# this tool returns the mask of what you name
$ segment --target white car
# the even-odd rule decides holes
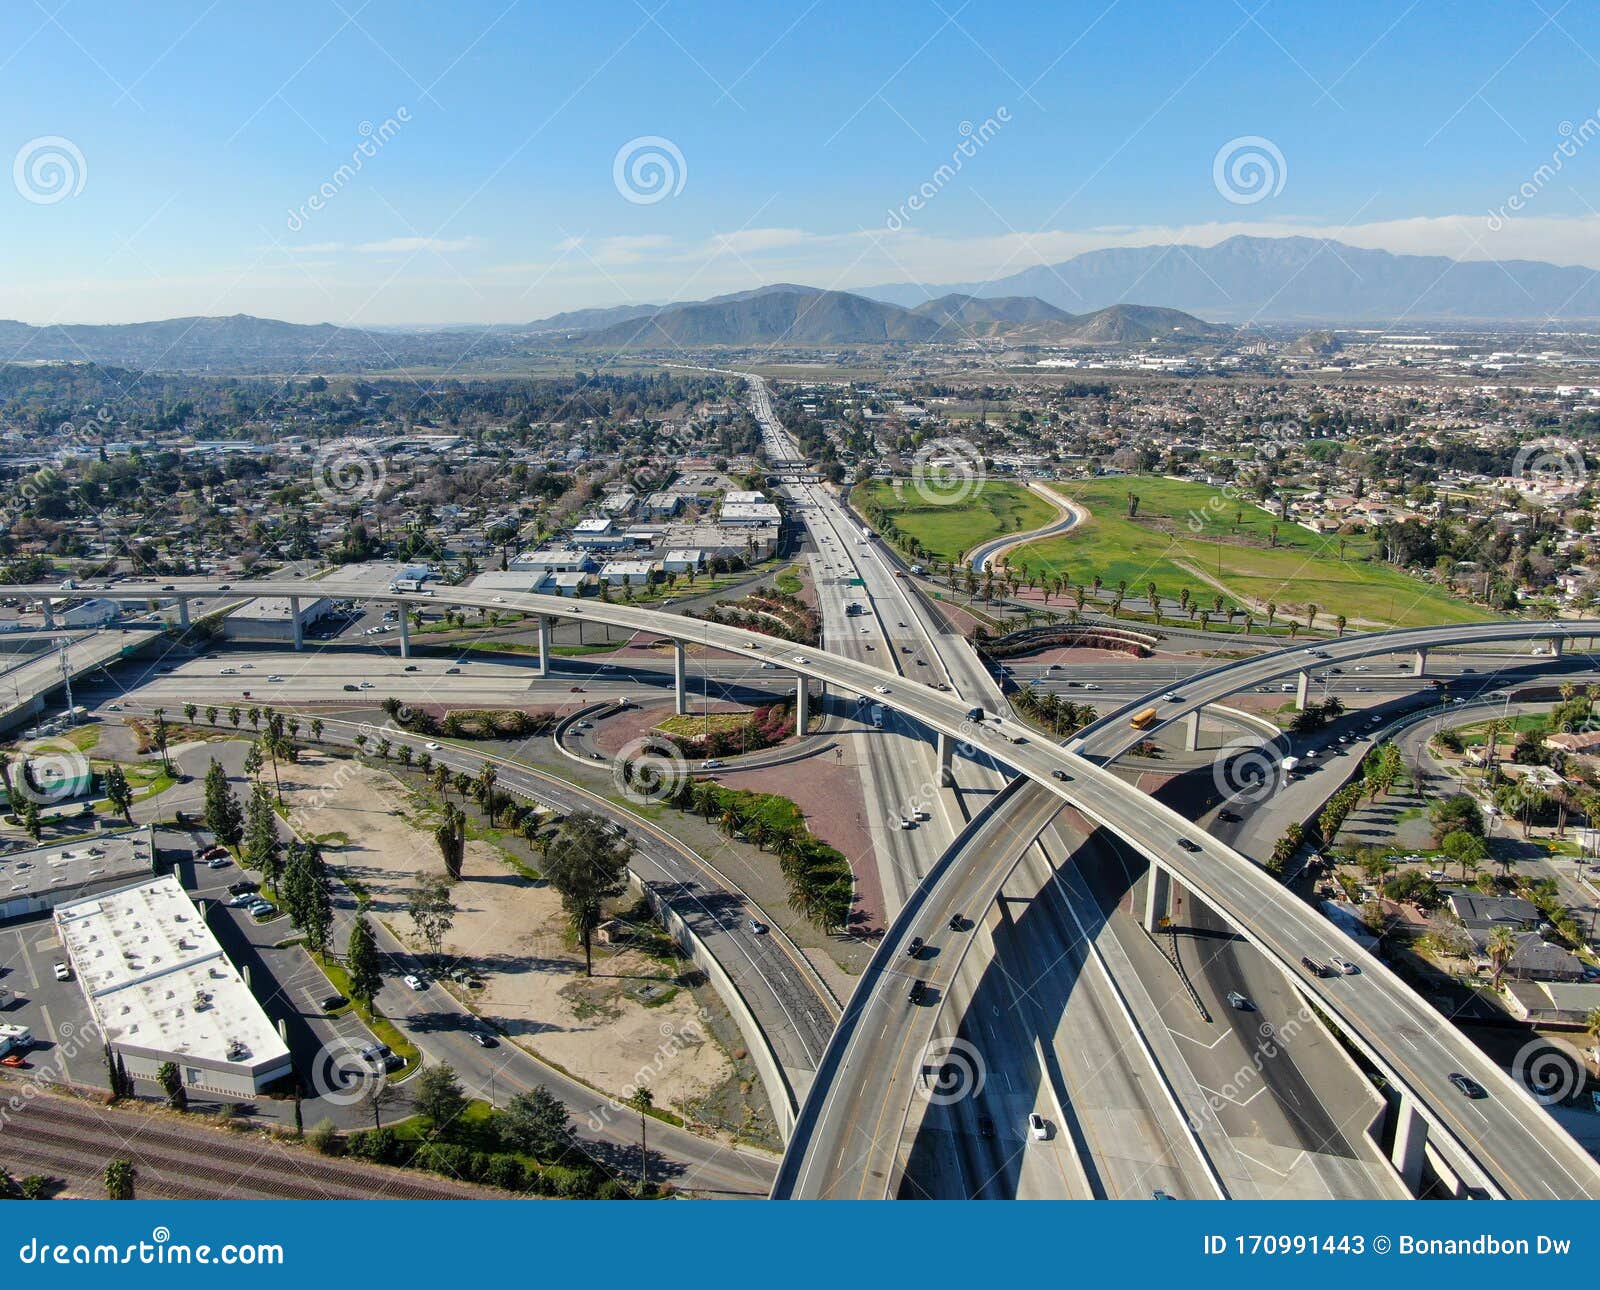
[[[56,980],[61,981],[68,981],[71,977],[71,970],[67,963],[63,962],[56,962],[53,966],[53,974]]]
[[[413,991],[421,991],[424,987],[422,980],[414,974],[408,974],[403,977],[403,983]]]
[[[1359,970],[1358,966],[1341,956],[1335,955],[1329,959],[1330,964],[1341,973],[1347,975],[1353,975],[1358,974]]]
[[[793,662],[804,665],[808,663],[808,659],[804,656],[800,655],[793,656]]]
[[[282,675],[272,675],[268,677],[269,683],[282,683],[286,681],[286,677]]]
[[[363,680],[359,686],[360,689],[365,690],[375,688],[375,684],[369,680]]]
[[[1033,1139],[1042,1141],[1048,1139],[1048,1124],[1042,1116],[1035,1112],[1028,1115],[1028,1127],[1030,1135]]]
[[[874,687],[875,692],[881,694],[887,694],[891,692],[888,685],[880,684]]]
[[[441,746],[437,741],[430,741],[425,744],[425,748],[430,751],[436,751],[440,750]]]

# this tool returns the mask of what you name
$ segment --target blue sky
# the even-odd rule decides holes
[[[223,0],[14,0],[0,16],[0,156],[13,159],[12,186],[0,185],[0,315],[42,324],[241,312],[332,323],[519,322],[590,304],[692,298],[784,279],[837,287],[985,279],[1102,246],[1306,231],[1391,250],[1600,264],[1600,7],[1547,0],[1311,4],[1094,0],[1090,3],[690,3],[282,0],[269,6]],[[664,158],[664,194],[629,176],[629,156]]]

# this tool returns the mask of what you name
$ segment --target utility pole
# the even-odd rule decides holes
[[[66,697],[67,719],[69,726],[74,726],[76,722],[71,684],[71,674],[68,654],[70,643],[66,637],[56,639],[55,643],[58,650],[59,662],[65,686]]]

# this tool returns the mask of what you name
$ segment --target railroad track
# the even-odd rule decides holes
[[[491,1190],[411,1171],[328,1158],[257,1134],[245,1136],[195,1123],[183,1123],[136,1110],[100,1107],[46,1094],[20,1103],[20,1109],[9,1113],[0,1126],[0,1163],[16,1177],[33,1172],[63,1179],[74,1193],[98,1196],[106,1162],[120,1156],[132,1160],[139,1172],[139,1195],[175,1199],[441,1199],[480,1198],[497,1194]]]

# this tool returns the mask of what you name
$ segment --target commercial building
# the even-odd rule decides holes
[[[152,829],[149,825],[102,835],[89,840],[10,852],[0,856],[0,922],[46,913],[63,902],[76,900],[95,892],[127,885],[153,873],[154,850]]]
[[[327,596],[299,600],[298,615],[287,597],[262,597],[250,601],[227,615],[224,621],[224,636],[233,640],[274,642],[293,642],[296,636],[295,619],[299,619],[299,629],[302,634],[319,621],[335,611],[335,601]]]
[[[177,878],[169,875],[57,907],[53,916],[63,946],[105,1042],[122,1057],[131,1076],[154,1081],[163,1063],[174,1063],[186,1088],[221,1098],[250,1098],[293,1072],[288,1048],[237,970],[231,964]]]

